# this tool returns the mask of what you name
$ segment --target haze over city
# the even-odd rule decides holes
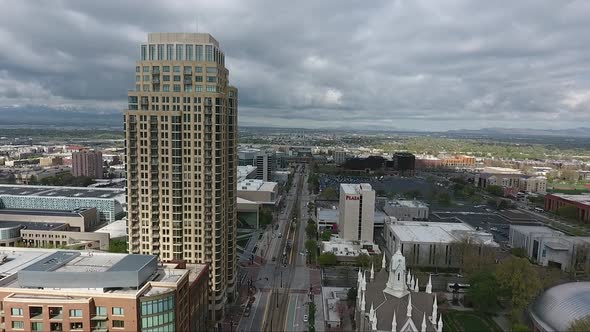
[[[590,4],[586,1],[523,1],[502,3],[458,1],[306,1],[289,2],[265,1],[55,1],[45,2],[19,1],[4,5],[0,17],[0,111],[8,122],[15,109],[63,109],[105,115],[121,113],[125,106],[125,90],[133,88],[133,62],[138,56],[138,45],[150,31],[209,32],[221,42],[226,53],[232,81],[241,91],[240,124],[244,126],[413,130],[445,130],[496,127],[547,128],[554,129],[579,127],[590,122],[590,62],[588,58],[590,41]],[[100,124],[100,118],[88,117],[90,122]],[[60,112],[57,117],[68,118]]]

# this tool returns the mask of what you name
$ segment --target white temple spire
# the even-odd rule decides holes
[[[361,305],[360,310],[364,312],[365,310],[366,305],[365,298],[365,294],[363,291],[361,298]]]
[[[428,294],[431,294],[432,292],[432,285],[431,274],[429,274],[429,276],[428,283],[427,283],[425,292]]]
[[[423,317],[423,318],[421,326],[421,332],[426,332],[427,325],[426,322],[426,317],[424,312]]]
[[[419,292],[419,283],[417,278],[415,279],[414,292]]]
[[[392,324],[392,328],[391,331],[394,332],[396,332],[397,328],[397,326],[396,313],[394,309]]]
[[[386,268],[386,261],[385,254],[383,254],[382,263],[382,269],[385,270]]]
[[[437,328],[437,332],[442,332],[443,326],[442,314],[441,314],[439,319],[438,322]]]
[[[377,331],[377,316],[375,312],[373,313],[373,317],[371,321],[372,324],[371,329],[372,327],[372,331]]]
[[[432,307],[432,311],[431,322],[432,324],[436,324],[438,315],[437,308],[438,308],[437,304],[437,300],[436,293],[434,297],[434,302]]]
[[[411,282],[411,273],[410,269],[408,269],[406,278],[406,282],[409,286]]]
[[[411,292],[412,291],[415,289],[415,277],[413,276],[411,277],[410,288],[409,286]]]
[[[411,292],[408,297],[407,313],[407,317],[412,317],[412,307],[411,296]]]
[[[370,280],[373,281],[374,279],[374,265],[372,262],[370,273]]]

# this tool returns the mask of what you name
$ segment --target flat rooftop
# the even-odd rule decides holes
[[[24,185],[0,184],[0,196],[5,195],[28,196],[60,197],[89,198],[116,199],[120,200],[121,196],[125,197],[125,189],[117,188],[71,187],[49,186],[36,186]]]
[[[456,241],[457,237],[451,233],[457,231],[475,231],[471,227],[465,224],[461,223],[424,222],[396,222],[389,225],[393,230],[401,241],[408,242],[440,243],[444,243]]]
[[[109,253],[93,251],[82,251],[11,247],[0,247],[0,256],[6,256],[4,263],[0,264],[0,287],[8,288],[46,289],[51,291],[62,290],[72,292],[97,293],[117,293],[138,296],[141,289],[147,292],[158,292],[157,287],[143,287],[146,283],[151,281],[158,282],[157,286],[165,288],[166,284],[175,285],[190,270],[186,269],[176,269],[174,264],[159,264],[156,256],[148,255],[136,255]],[[192,270],[198,272],[204,269],[205,265],[190,265]]]
[[[565,234],[561,232],[545,226],[537,225],[511,225],[510,228],[511,229],[521,232],[532,233],[542,233],[559,235],[563,236]]]
[[[257,179],[246,179],[241,181],[237,183],[238,190],[253,191],[275,191],[278,184],[275,182],[270,182]]]
[[[421,201],[417,200],[392,200],[387,202],[390,206],[395,207],[399,207],[418,208],[428,208],[427,204]]]
[[[484,167],[482,173],[501,174],[522,174],[521,170],[516,169],[501,167]]]
[[[79,215],[80,213],[90,209],[91,208],[81,208],[73,210],[55,210],[33,209],[24,209],[8,208],[6,209],[0,209],[0,215],[17,215],[40,216],[44,216],[67,217],[74,217]]]
[[[340,184],[340,187],[342,191],[346,194],[355,195],[355,194],[359,194],[363,191],[368,191],[372,190],[372,189],[371,185],[367,183],[355,184],[349,184],[343,183],[345,184]]]
[[[553,194],[549,194],[572,202],[580,203],[586,205],[590,205],[590,194],[586,194],[578,195],[566,194],[557,193]]]
[[[52,222],[54,223],[33,222],[13,221],[8,221],[0,220],[0,229],[9,228],[20,226],[24,229],[29,230],[38,230],[49,231],[59,229],[66,225],[65,223],[58,223]]]

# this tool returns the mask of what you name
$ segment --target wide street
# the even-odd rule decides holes
[[[316,268],[311,268],[306,265],[306,260],[304,244],[305,240],[305,228],[309,216],[307,206],[310,198],[307,186],[307,171],[303,172],[303,166],[298,166],[294,175],[292,189],[284,196],[285,202],[284,207],[278,215],[279,225],[278,229],[273,225],[264,233],[258,244],[259,249],[258,254],[264,258],[255,276],[250,275],[253,279],[257,292],[248,317],[242,317],[238,326],[237,331],[307,331],[309,322],[304,322],[304,315],[308,315],[308,304],[310,300],[310,286],[317,306],[316,315],[316,330],[323,330],[323,314],[321,308],[320,283],[320,271]],[[290,250],[287,244],[291,243]]]

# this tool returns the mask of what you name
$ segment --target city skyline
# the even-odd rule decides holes
[[[43,4],[25,1],[12,5],[1,14],[0,53],[0,112],[14,112],[14,108],[38,107],[120,114],[125,107],[125,90],[133,88],[133,61],[139,56],[136,46],[149,31],[192,32],[197,30],[215,35],[228,53],[232,81],[241,91],[241,124],[248,126],[422,130],[473,129],[491,127],[547,128],[574,128],[590,121],[590,83],[587,78],[587,36],[589,5],[582,2],[521,2],[500,7],[482,3],[417,1],[337,2],[282,4],[260,1],[246,4],[232,1],[209,3],[205,2],[141,3],[128,2],[117,4],[108,2]],[[19,25],[23,17],[35,17],[25,27]],[[161,12],[174,19],[161,20]]]

